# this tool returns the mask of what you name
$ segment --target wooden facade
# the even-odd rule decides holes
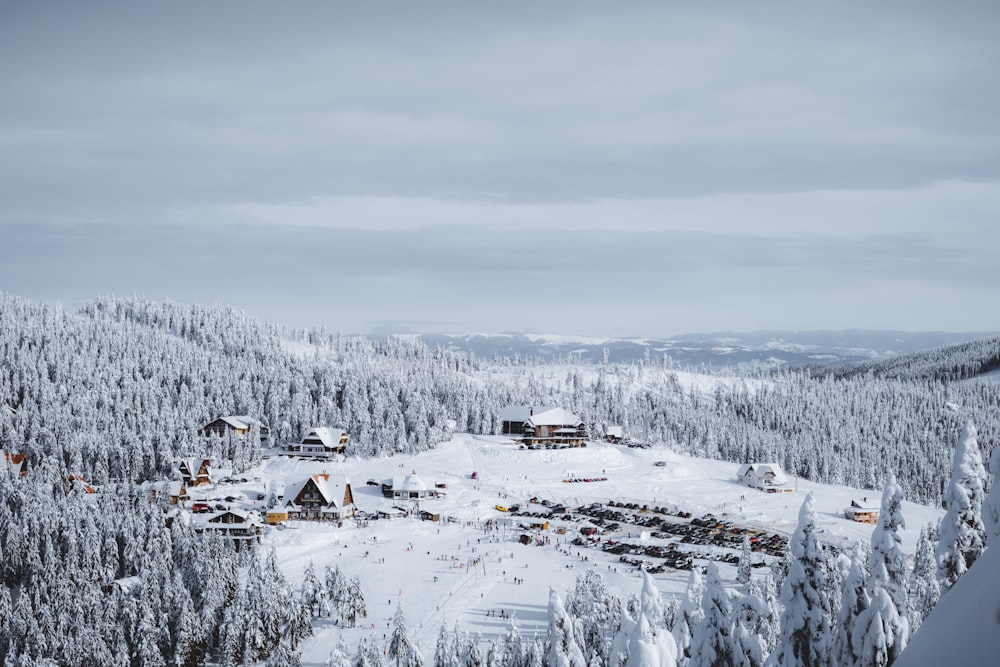
[[[288,518],[312,520],[338,520],[354,516],[356,509],[350,484],[345,478],[331,480],[331,475],[323,473],[310,476],[304,481],[288,486],[284,495],[284,508],[288,514]]]
[[[269,430],[258,420],[252,417],[244,415],[231,415],[218,418],[204,425],[199,431],[199,435],[206,437],[223,437],[229,435],[233,435],[237,437],[247,437],[255,428],[259,434],[259,438],[262,444],[266,443],[269,437]]]

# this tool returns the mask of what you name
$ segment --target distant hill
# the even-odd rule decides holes
[[[954,345],[946,346],[905,354],[882,360],[852,363],[836,366],[828,366],[818,370],[818,374],[843,378],[869,374],[873,376],[905,380],[915,380],[930,379],[944,381],[966,380],[990,374],[1000,369],[1000,336],[991,336]]]
[[[666,338],[594,338],[523,333],[479,334],[419,334],[407,335],[427,345],[472,354],[480,358],[505,357],[534,358],[547,361],[570,359],[584,363],[599,363],[606,358],[611,363],[630,363],[645,359],[660,365],[666,357],[669,363],[684,367],[727,368],[770,368],[839,365],[883,359],[927,349],[958,344],[993,334],[985,333],[912,332],[864,330],[818,331],[761,331],[745,333],[731,332],[688,334]]]

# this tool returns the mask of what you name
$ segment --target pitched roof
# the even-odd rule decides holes
[[[515,421],[526,422],[533,414],[537,414],[554,409],[553,407],[534,406],[526,405],[512,405],[501,409],[499,416],[501,421]]]
[[[11,469],[13,472],[22,474],[25,472],[26,458],[25,454],[15,453],[10,453],[0,449],[0,456],[2,458],[4,465]]]
[[[575,414],[561,407],[549,408],[541,412],[536,411],[527,421],[533,426],[550,425],[571,425],[576,426],[582,424],[582,420]]]
[[[234,428],[239,429],[249,429],[254,426],[261,426],[262,422],[252,417],[245,415],[230,415],[228,416],[223,416],[219,418]]]
[[[319,439],[325,447],[332,448],[339,447],[343,438],[347,436],[346,430],[340,427],[335,427],[330,426],[326,427],[318,427],[310,429],[306,435],[302,438],[302,444],[309,440]]]
[[[296,498],[305,486],[312,481],[320,494],[325,504],[341,507],[345,493],[345,487],[349,485],[349,481],[344,475],[331,475],[327,473],[320,473],[285,487],[283,497],[286,506],[293,504]]]
[[[789,480],[783,472],[779,464],[775,463],[752,463],[742,465],[739,469],[738,476],[745,476],[749,471],[753,471],[754,474],[759,477],[770,471],[774,477],[774,482],[776,485],[787,484]]]

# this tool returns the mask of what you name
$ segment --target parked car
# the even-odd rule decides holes
[[[211,512],[211,508],[209,504],[205,503],[194,503],[191,507],[191,511],[195,513],[200,513]]]

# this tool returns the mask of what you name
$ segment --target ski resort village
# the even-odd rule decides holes
[[[499,358],[486,361],[403,338],[378,340],[278,331],[234,311],[101,298],[73,315],[13,297],[0,297],[0,443],[0,653],[8,665],[299,665],[349,667],[667,667],[671,665],[930,664],[923,658],[957,650],[975,665],[998,650],[994,615],[997,568],[990,544],[1000,529],[1000,458],[996,454],[999,341],[995,338],[857,366],[831,366],[829,376],[794,371],[694,371],[647,361],[620,364]],[[925,383],[928,367],[946,379]]]

